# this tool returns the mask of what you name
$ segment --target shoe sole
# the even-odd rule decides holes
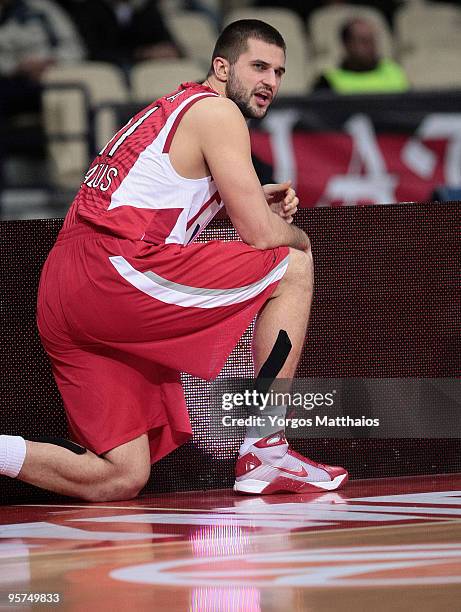
[[[282,492],[301,493],[317,491],[329,491],[336,490],[347,482],[348,478],[348,472],[336,477],[330,481],[304,482],[286,478],[280,479],[278,483],[274,487],[274,483],[252,479],[246,479],[239,482],[235,482],[234,487],[235,492],[250,494],[270,494],[278,492]]]

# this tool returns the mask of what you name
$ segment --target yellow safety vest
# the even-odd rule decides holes
[[[325,72],[325,76],[334,91],[343,94],[366,93],[382,92],[386,93],[399,92],[405,91],[409,89],[409,84],[403,69],[397,64],[391,60],[387,59],[382,59],[374,70],[360,72],[347,70],[340,68],[330,69]]]

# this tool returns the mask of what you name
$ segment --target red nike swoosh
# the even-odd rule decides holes
[[[306,471],[304,467],[301,467],[301,470],[295,471],[296,470],[291,470],[276,466],[272,466],[274,467],[280,471],[287,473],[291,475],[302,477],[304,477],[308,476],[308,472]]]

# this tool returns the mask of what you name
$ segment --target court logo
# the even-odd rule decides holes
[[[115,580],[148,585],[228,587],[250,586],[255,587],[326,587],[364,587],[455,584],[461,583],[461,543],[443,543],[388,546],[358,546],[292,550],[230,556],[213,556],[143,564],[113,570],[109,575]]]

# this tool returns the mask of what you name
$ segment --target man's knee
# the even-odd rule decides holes
[[[90,486],[83,492],[83,496],[87,501],[96,502],[127,500],[137,497],[148,481],[150,474],[150,464],[134,469],[127,468],[123,470],[115,470],[105,479]]]
[[[127,474],[115,481],[115,492],[120,499],[132,499],[138,496],[148,481],[150,474],[150,469],[149,473],[135,474]]]
[[[135,470],[131,471],[127,470],[115,479],[114,485],[119,495],[123,496],[123,499],[131,499],[137,497],[148,481],[150,476],[150,464],[146,464],[145,466],[139,467]]]
[[[301,251],[290,247],[290,258],[288,268],[284,277],[289,282],[304,283],[310,286],[313,284],[313,260],[310,248],[306,251]]]
[[[147,433],[137,438],[113,449],[104,455],[106,466],[104,472],[104,477],[96,482],[93,490],[88,492],[93,501],[111,501],[132,499],[138,495],[149,479],[151,469],[149,443]]]

